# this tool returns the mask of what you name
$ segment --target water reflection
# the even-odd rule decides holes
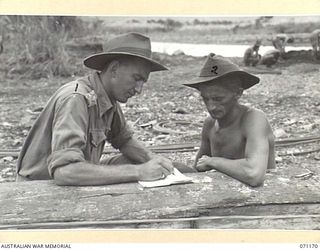
[[[200,44],[175,43],[153,42],[152,45],[152,50],[156,52],[165,53],[171,55],[178,50],[183,51],[186,55],[197,56],[205,56],[209,54],[209,53],[213,53],[227,57],[242,57],[245,51],[250,45],[234,45]],[[311,49],[311,46],[300,47],[286,46],[286,52],[294,50],[307,50]],[[275,48],[272,46],[261,46],[259,50],[259,54],[263,55],[267,51]]]

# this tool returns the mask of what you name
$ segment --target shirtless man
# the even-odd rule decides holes
[[[257,39],[255,42],[255,44],[246,49],[243,59],[245,66],[256,66],[258,63],[261,57],[261,56],[258,52],[261,45],[261,39]]]
[[[281,58],[284,58],[285,54],[285,48],[287,44],[288,43],[292,43],[294,42],[294,38],[285,34],[278,34],[274,37],[272,37],[271,41],[275,49],[279,50]]]
[[[201,71],[200,76],[190,83],[184,85],[198,89],[210,115],[205,121],[203,127],[201,145],[196,157],[194,167],[199,171],[207,171],[214,169],[230,176],[242,182],[251,186],[258,186],[263,184],[265,176],[266,170],[275,168],[274,137],[272,130],[265,114],[260,110],[248,107],[243,105],[238,102],[244,90],[249,88],[259,82],[259,78],[241,70],[238,66],[223,58],[210,53]]]

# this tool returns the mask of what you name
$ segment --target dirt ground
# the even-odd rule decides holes
[[[156,55],[156,57],[170,67],[171,71],[152,74],[141,95],[132,98],[122,107],[127,119],[135,131],[135,136],[149,146],[156,145],[179,143],[199,143],[202,122],[207,115],[205,108],[197,92],[181,85],[191,77],[197,75],[205,59],[180,55],[176,56]],[[278,63],[271,73],[257,74],[261,79],[260,83],[244,93],[241,103],[261,109],[266,113],[274,130],[277,140],[296,137],[320,136],[320,101],[319,64],[309,60],[299,60],[295,58]],[[0,182],[9,182],[14,181],[15,175],[16,155],[33,122],[46,102],[58,87],[73,78],[58,78],[35,80],[25,80],[18,76],[7,78],[3,74],[1,79],[0,101],[1,105],[0,114]],[[283,147],[277,147],[277,167],[290,169],[291,165],[300,166],[302,173],[310,171],[319,175],[320,155],[319,151],[295,156],[295,152],[320,149],[320,142],[316,142]],[[192,164],[196,151],[189,152],[174,152],[163,154],[173,160]],[[170,129],[169,133],[159,132],[159,128]],[[236,62],[241,64],[241,58],[231,58]],[[273,74],[275,70],[281,71],[281,74]]]

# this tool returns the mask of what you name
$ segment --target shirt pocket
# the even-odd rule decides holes
[[[106,140],[106,136],[103,130],[102,130],[94,129],[96,130],[92,130],[90,131],[91,139],[91,143],[94,147],[98,147],[100,144]]]

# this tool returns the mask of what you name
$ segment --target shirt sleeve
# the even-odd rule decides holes
[[[114,148],[118,149],[133,137],[133,132],[130,128],[128,124],[126,123],[125,118],[121,109],[120,105],[117,104],[116,107],[116,111],[115,111],[111,127],[111,136],[109,139],[109,141]]]
[[[52,152],[48,159],[48,168],[50,176],[52,176],[56,168],[72,163],[85,161],[84,153],[86,148],[89,114],[86,101],[83,96],[77,94],[73,94],[60,101],[58,101],[55,110],[55,114],[52,127],[52,140],[51,144],[52,148]]]

